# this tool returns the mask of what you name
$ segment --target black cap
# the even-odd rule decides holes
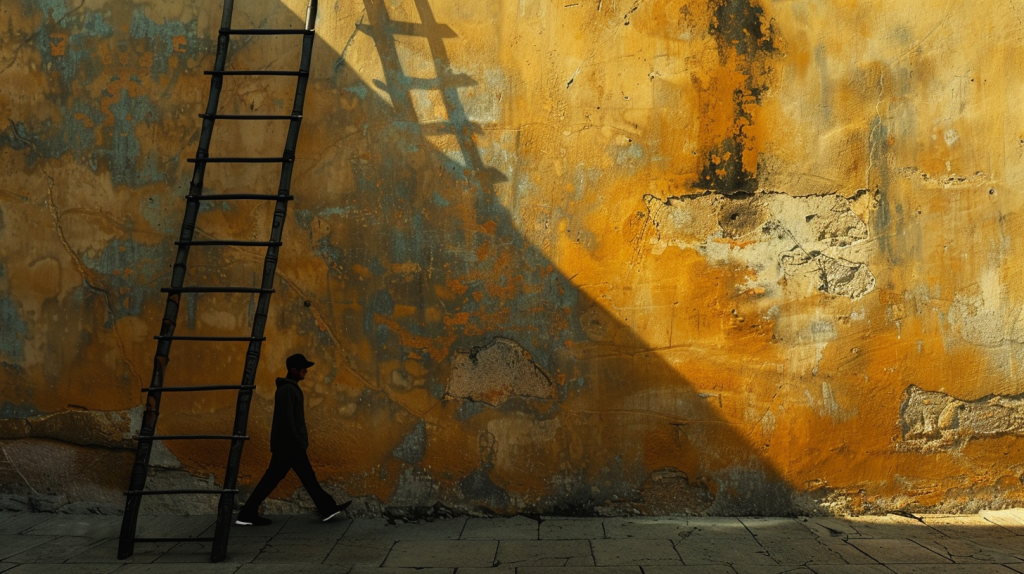
[[[303,354],[294,354],[286,359],[286,365],[289,370],[293,369],[298,370],[304,369],[313,366],[313,362],[307,360]]]

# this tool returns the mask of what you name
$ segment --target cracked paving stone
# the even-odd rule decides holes
[[[605,537],[611,539],[631,538],[644,539],[679,540],[689,535],[694,531],[695,527],[690,525],[688,520],[683,518],[654,518],[642,519],[606,519],[604,523]]]
[[[761,565],[739,564],[733,566],[737,574],[816,574],[809,567],[801,565],[777,565],[773,566]]]
[[[1020,559],[1024,559],[1024,536],[1011,538],[1006,537],[994,538],[974,538],[966,540],[985,548],[990,549],[1013,556]]]
[[[5,512],[0,514],[5,515],[2,521],[0,521],[0,535],[17,534],[32,527],[41,523],[55,519],[56,515],[48,513],[14,512]]]
[[[211,542],[180,542],[165,554],[156,559],[154,563],[195,563],[210,562]],[[240,539],[236,538],[232,535],[228,543],[226,562],[237,563],[249,563],[258,556],[262,548],[270,541],[271,537],[248,537]]]
[[[907,539],[858,539],[849,541],[849,543],[880,563],[888,565],[895,564],[934,564],[949,563],[949,560],[932,551],[927,549],[915,542]]]
[[[87,537],[63,536],[48,541],[44,544],[38,545],[16,555],[6,558],[7,561],[25,564],[30,563],[59,563],[71,559],[77,555],[105,542],[104,539],[91,538]]]
[[[118,538],[111,538],[100,544],[89,549],[82,553],[75,556],[71,561],[77,564],[86,563],[107,563],[116,560],[119,543]],[[175,546],[175,542],[163,542],[159,543],[136,543],[132,557],[120,561],[124,563],[134,563],[139,564],[152,563]]]
[[[55,539],[55,537],[45,536],[2,535],[0,535],[0,561]]]
[[[391,567],[381,567],[355,566],[347,574],[454,574],[455,568],[413,568]]]
[[[231,540],[246,538],[250,538],[265,539],[276,535],[292,517],[287,515],[264,515],[264,517],[273,520],[271,524],[264,526],[246,526],[236,525],[232,523],[229,535]],[[201,536],[208,537],[214,536],[215,530],[215,522],[216,518],[214,515],[209,523],[209,527],[202,531]]]
[[[352,566],[358,565],[375,566],[381,566],[394,544],[394,541],[362,540],[342,540],[335,545],[325,560],[325,564],[345,565]]]
[[[63,574],[105,574],[115,571],[124,572],[124,566],[118,563],[104,564],[44,564],[24,564],[12,569],[5,571],[11,574],[52,574],[56,573]],[[4,571],[1,567],[0,571]]]
[[[197,570],[201,570],[203,574],[231,574],[239,570],[240,564],[229,562],[222,562],[220,563],[208,563],[200,568],[194,565],[180,564],[128,564],[117,570],[118,574],[195,574]]]
[[[340,574],[346,571],[335,565],[313,564],[244,564],[238,569],[236,574]]]
[[[216,515],[193,515],[187,516],[165,515],[140,515],[137,528],[137,536],[154,538],[169,537],[198,537],[208,531],[212,537],[216,519]],[[233,539],[241,527],[231,527],[230,535]],[[119,524],[118,531],[114,533],[113,537],[119,536]]]
[[[33,535],[70,536],[98,538],[110,538],[119,536],[122,519],[118,516],[72,515],[57,520],[51,520],[40,523],[24,530],[22,534]]]
[[[768,553],[768,555],[780,564],[800,565],[819,564],[843,564],[854,563],[871,564],[876,562],[855,548],[841,541],[836,543],[829,541],[822,541],[813,536],[804,538],[775,538],[771,536],[758,536],[757,541]]]
[[[749,518],[745,517],[738,520],[756,537],[767,536],[775,539],[790,538],[806,538],[813,537],[813,534],[800,520],[792,518],[777,518],[773,517],[765,518]]]
[[[468,540],[475,539],[500,540],[537,540],[539,536],[539,526],[538,521],[522,516],[516,516],[508,518],[468,518],[460,539]]]
[[[458,540],[466,524],[466,518],[454,518],[427,522],[388,524],[385,519],[355,519],[342,538],[345,539],[376,540]]]
[[[384,563],[384,567],[448,567],[452,568],[465,567],[493,567],[498,543],[497,541],[455,540],[399,540],[395,544]]]
[[[456,570],[455,574],[516,574],[516,566],[499,565],[487,568],[477,567],[461,567]]]
[[[600,520],[573,518],[546,518],[539,524],[539,539],[566,540],[599,539],[604,538],[603,524]]]
[[[957,538],[984,538],[1015,537],[1016,535],[1011,531],[993,523],[980,516],[974,515],[964,516],[922,515],[922,520],[925,524],[946,536]]]
[[[1001,564],[1022,562],[1020,559],[1003,552],[984,547],[968,540],[952,538],[948,539],[928,539],[916,540],[917,543],[941,555],[950,559],[955,563],[997,563]]]
[[[590,541],[586,540],[503,540],[498,543],[497,560],[498,564],[518,567],[537,566],[594,566],[595,563]]]
[[[868,516],[848,517],[841,519],[841,522],[856,530],[858,538],[895,539],[935,537],[943,537],[942,533],[919,521],[910,518],[894,515],[886,515],[884,516]],[[856,536],[850,535],[851,540]]]
[[[707,565],[683,565],[661,566],[656,565],[643,567],[644,574],[737,574],[734,569],[726,565],[709,564]]]
[[[333,543],[324,543],[317,541],[302,542],[297,540],[281,540],[275,536],[259,553],[252,562],[256,563],[319,564],[323,562],[331,551],[334,545]]]
[[[600,566],[643,565],[668,565],[679,564],[683,563],[670,540],[619,539],[611,539],[607,540],[591,540],[595,563]]]
[[[808,567],[816,574],[892,574],[892,570],[883,565],[875,564],[864,564],[856,565],[851,564],[847,565],[812,565]]]
[[[898,574],[1012,574],[1013,570],[1002,565],[988,564],[892,564],[888,567]]]
[[[777,564],[759,544],[751,537],[744,538],[716,537],[712,534],[703,536],[691,536],[675,544],[676,549],[684,564],[736,564],[773,565]]]
[[[561,567],[525,567],[517,568],[517,574],[643,574],[641,566],[603,566]]]
[[[304,541],[312,540],[321,541],[331,540],[336,541],[343,537],[353,522],[351,519],[335,519],[326,523],[322,522],[319,518],[310,516],[291,516],[274,537],[274,541],[279,542],[283,540]]]
[[[980,515],[988,521],[1012,532],[1016,535],[1020,536],[1024,535],[1024,514],[1018,509],[1008,509],[1010,510],[986,511],[981,511]]]

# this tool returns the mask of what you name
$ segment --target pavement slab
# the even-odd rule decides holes
[[[459,539],[466,524],[466,518],[444,519],[440,520],[391,524],[382,519],[355,519],[344,534],[343,539],[404,540],[455,540]]]
[[[752,537],[744,538],[717,537],[709,536],[691,536],[675,544],[675,549],[685,565],[704,564],[737,564],[774,565],[778,563],[771,558],[766,550]]]
[[[33,563],[62,563],[88,550],[92,547],[102,544],[106,540],[97,538],[70,536],[62,536],[49,540],[42,544],[34,546],[18,554],[8,557],[6,561],[24,564]]]
[[[770,557],[780,564],[788,565],[833,564],[864,563],[874,563],[877,562],[855,548],[841,541],[837,543],[827,539],[823,540],[812,536],[800,538],[777,538],[773,536],[758,536],[757,541],[767,552]]]
[[[354,566],[347,574],[455,574],[455,568],[414,568],[392,567],[380,567]]]
[[[34,525],[24,530],[21,534],[33,535],[86,537],[101,538],[111,538],[119,535],[122,521],[121,516],[79,515],[67,515],[58,520],[48,520]]]
[[[477,539],[500,540],[537,540],[539,536],[539,522],[524,516],[517,516],[509,518],[468,518],[460,538],[466,540]]]
[[[809,565],[808,567],[816,574],[892,574],[892,571],[883,565],[875,564],[848,564],[844,565]]]
[[[954,538],[947,538],[943,539],[930,539],[916,540],[919,544],[956,563],[1020,563],[1022,560],[1009,554],[988,547],[982,546],[969,540]]]
[[[594,566],[595,562],[590,540],[502,540],[499,544],[497,554],[497,563],[503,566],[525,567],[534,566]]]
[[[932,551],[909,539],[858,539],[849,541],[850,543],[878,562],[889,565],[894,564],[933,564],[950,563],[948,559]]]
[[[644,574],[736,574],[736,572],[732,567],[725,565],[652,565],[643,567]]]
[[[58,517],[62,518],[70,515],[60,515],[49,513],[11,512],[0,513],[0,535],[9,534],[19,534],[28,529],[34,526]]]
[[[438,567],[447,568],[470,567],[488,567],[494,565],[498,541],[478,540],[399,540],[393,546],[384,563],[384,567]]]
[[[556,566],[525,566],[521,568],[516,568],[516,574],[643,574],[643,570],[638,566],[564,566],[560,567]]]
[[[210,563],[211,542],[180,542],[154,561],[154,563]],[[233,538],[229,540],[225,562],[238,563],[250,563],[259,555],[262,548],[270,541],[271,537],[250,537],[242,539]]]
[[[55,537],[49,536],[30,536],[8,535],[0,535],[0,560],[4,560],[25,551],[55,539]]]
[[[110,538],[71,558],[74,563],[109,563],[116,560],[120,540],[116,538]],[[174,547],[176,543],[172,542],[163,542],[159,543],[136,543],[132,556],[120,562],[124,563],[144,564],[154,562]]]
[[[602,521],[598,519],[574,518],[559,518],[545,517],[539,526],[539,539],[566,540],[600,539],[604,537],[604,530]]]
[[[889,567],[897,574],[1013,574],[1014,571],[1002,565],[986,564],[947,564],[943,565],[929,564],[896,564]]]
[[[106,574],[115,570],[123,571],[121,566],[117,564],[55,564],[43,563],[41,564],[24,564],[12,569],[5,571],[12,574]]]
[[[806,566],[794,565],[777,565],[773,566],[761,565],[737,564],[734,568],[738,574],[815,574],[813,570]]]
[[[300,541],[292,539],[282,539],[275,537],[263,547],[253,561],[254,563],[289,564],[321,564],[330,553],[334,544],[326,544],[321,541]]]
[[[115,571],[119,574],[196,574],[199,569],[195,565],[179,564],[153,564],[128,564]],[[207,564],[201,567],[202,574],[231,574],[237,571],[241,565],[236,563],[224,562],[213,564]]]
[[[946,536],[959,538],[982,537],[988,538],[1001,537],[1013,537],[1017,536],[1014,532],[991,522],[978,515],[921,515],[921,520],[926,524]]]
[[[694,532],[696,527],[692,526],[686,518],[639,518],[637,519],[607,519],[603,520],[605,537],[611,539],[635,538],[642,539],[679,540],[688,536]]]
[[[679,565],[683,562],[670,540],[624,539],[608,539],[604,540],[591,540],[596,566],[651,565]]]
[[[323,563],[341,566],[370,566],[377,567],[381,566],[392,548],[394,541],[364,540],[342,540],[335,545]]]

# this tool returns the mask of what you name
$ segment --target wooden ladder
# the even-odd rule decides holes
[[[160,290],[168,294],[156,350],[150,386],[141,390],[147,394],[134,464],[131,473],[119,542],[118,559],[133,556],[135,544],[139,542],[174,542],[187,541],[212,542],[211,561],[219,562],[225,559],[235,499],[240,461],[246,435],[248,416],[264,334],[288,203],[295,198],[289,192],[309,73],[318,0],[309,0],[304,29],[233,29],[231,25],[234,0],[224,0],[214,70],[204,72],[212,77],[207,108],[200,116],[203,121],[196,157],[187,159],[194,167],[174,263],[170,287]],[[145,490],[153,442],[168,440],[222,440],[231,442],[222,489],[202,489]],[[237,385],[164,386],[164,376],[172,342],[177,340],[215,342],[248,342],[241,384]],[[140,506],[144,495],[203,494],[220,495],[214,537],[142,538],[136,536]],[[159,435],[155,433],[162,394],[173,392],[210,392],[228,390],[238,391],[233,432],[225,435]],[[259,295],[250,335],[234,337],[197,336],[174,336],[182,295],[199,293],[246,293]],[[207,246],[266,247],[261,285],[257,287],[210,286],[184,286],[190,248]],[[271,235],[268,241],[193,240],[199,208],[205,202],[230,202],[238,200],[275,201]],[[287,115],[234,115],[217,113],[222,85],[226,76],[295,76],[297,81],[292,112]],[[289,121],[289,127],[282,155],[278,157],[217,157],[208,155],[215,120],[248,121]],[[231,36],[276,36],[301,34],[303,43],[299,70],[224,70]],[[281,163],[278,193],[203,194],[205,169],[209,163]]]

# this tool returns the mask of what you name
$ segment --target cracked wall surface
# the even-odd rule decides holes
[[[534,0],[359,0],[322,6],[284,239],[240,476],[243,498],[266,466],[274,385],[286,356],[300,351],[316,363],[305,388],[313,465],[332,493],[356,498],[358,513],[412,516],[458,513],[653,514],[766,514],[974,510],[1022,503],[1018,408],[1024,346],[1024,285],[1021,276],[1024,85],[1017,81],[1024,13],[1017,3],[962,4],[732,0],[591,0],[557,3]],[[135,0],[11,0],[0,9],[0,279],[0,502],[20,509],[117,512],[126,476],[167,284],[208,89],[220,12],[218,2]],[[256,301],[246,293],[185,296],[177,334],[245,335],[252,322]],[[241,348],[180,342],[172,348],[167,384],[234,384],[241,378]],[[158,446],[153,485],[204,485],[222,482],[226,448],[179,442]],[[232,423],[234,396],[218,392],[164,398],[160,432],[223,434]],[[197,239],[267,240],[273,208],[260,202],[209,202],[198,216]],[[193,248],[188,284],[258,285],[263,254],[249,247]],[[287,114],[294,79],[232,76],[222,92],[221,113]],[[279,155],[287,127],[283,122],[219,122],[210,149],[221,155]],[[232,69],[288,69],[298,64],[295,38],[233,40],[229,59]],[[207,193],[274,192],[277,175],[269,166],[217,166],[206,171]],[[300,27],[304,0],[256,0],[236,9],[236,27]],[[310,509],[308,498],[289,477],[269,504],[278,511]],[[144,511],[209,512],[206,500],[154,500]]]

